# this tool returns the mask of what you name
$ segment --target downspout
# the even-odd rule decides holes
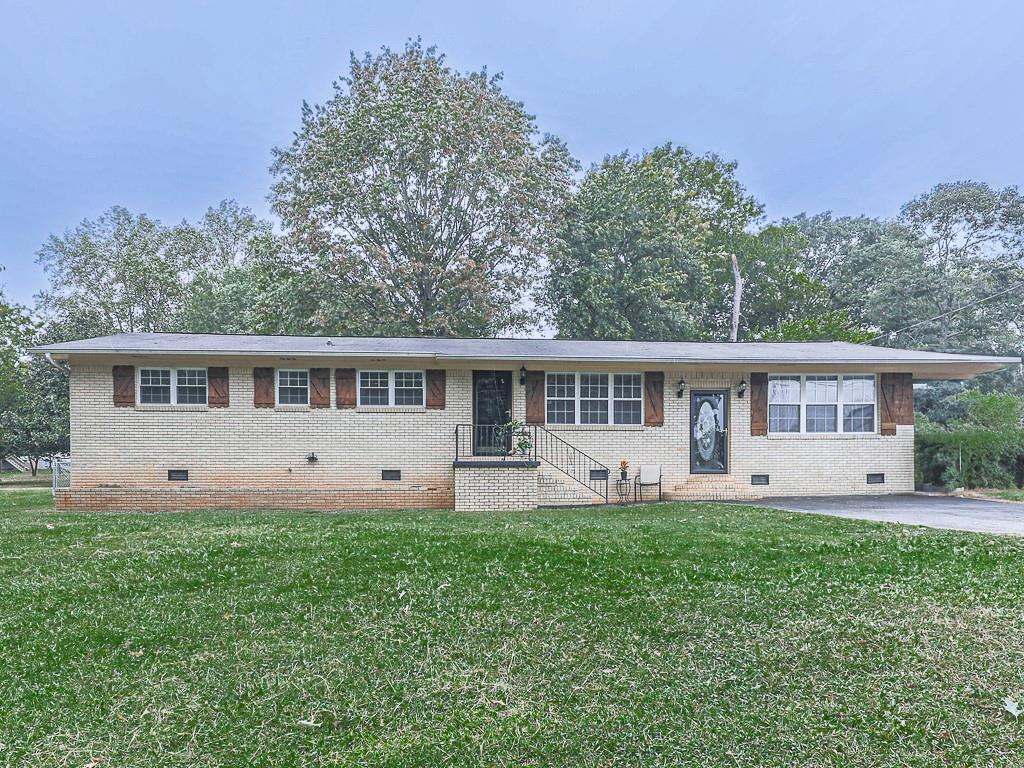
[[[53,367],[65,373],[70,373],[70,367],[55,360],[54,359],[51,352],[46,352],[44,356],[47,363]]]

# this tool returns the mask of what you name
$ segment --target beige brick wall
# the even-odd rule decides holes
[[[460,511],[522,511],[536,508],[538,504],[538,468],[529,466],[479,467],[456,466],[454,470],[455,482],[455,510]]]
[[[237,506],[342,507],[389,506],[451,506],[455,504],[454,435],[456,424],[471,422],[472,367],[448,369],[445,410],[335,409],[332,374],[331,409],[253,408],[252,365],[230,366],[231,406],[225,409],[163,406],[113,407],[111,365],[81,365],[72,360],[71,382],[73,487],[64,504],[102,507],[101,497],[115,505],[115,495],[139,507],[166,507],[152,500],[176,498],[179,506],[211,505],[229,489]],[[913,427],[898,427],[898,435],[749,436],[749,397],[737,398],[738,378],[687,367],[665,368],[665,423],[663,427],[553,426],[549,429],[609,467],[614,482],[620,458],[631,461],[631,475],[641,463],[662,464],[666,497],[736,499],[772,495],[906,492],[913,489]],[[689,391],[693,388],[730,389],[729,475],[690,475],[688,452]],[[525,418],[524,388],[518,384],[518,366],[508,366],[513,372],[514,417]],[[176,485],[167,481],[167,469],[189,469],[189,483]],[[886,484],[866,486],[867,472],[885,472]],[[381,481],[381,469],[401,469],[402,481]],[[769,487],[750,486],[751,474],[770,474]],[[686,397],[676,399],[675,392],[680,375],[687,379]],[[301,363],[336,367],[353,363],[335,360]],[[540,473],[565,480],[565,476],[542,464]],[[208,359],[196,364],[223,365],[224,360]],[[311,465],[304,457],[312,451],[320,459]],[[396,368],[426,367],[403,364]]]

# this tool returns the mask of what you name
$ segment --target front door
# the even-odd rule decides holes
[[[690,470],[692,474],[723,474],[728,472],[728,390],[700,391],[693,390],[690,397]]]
[[[511,421],[512,409],[512,373],[507,371],[473,371],[473,429],[474,439],[473,449],[474,455],[507,455],[511,448],[511,431],[503,427]]]

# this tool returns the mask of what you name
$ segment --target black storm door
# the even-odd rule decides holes
[[[503,456],[508,454],[511,448],[511,431],[503,428],[511,421],[512,397],[512,373],[507,371],[473,371],[473,387],[474,455],[493,456],[498,455]]]
[[[723,474],[728,472],[728,391],[691,391],[690,402],[690,470],[692,474]]]

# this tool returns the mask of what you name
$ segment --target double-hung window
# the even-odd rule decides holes
[[[410,371],[364,370],[359,372],[358,387],[358,406],[392,406],[423,407],[425,403],[424,371]]]
[[[613,374],[613,415],[615,424],[633,424],[638,425],[642,423],[643,404],[642,397],[642,374]]]
[[[805,380],[806,422],[806,431],[810,433],[825,433],[838,431],[837,420],[839,381],[837,376],[807,376]]]
[[[642,423],[643,403],[642,374],[570,373],[547,373],[546,378],[546,419],[548,424],[637,425]]]
[[[572,373],[553,373],[547,375],[547,422],[553,424],[576,424],[576,375]]]
[[[175,380],[176,404],[192,404],[205,405],[207,401],[207,369],[175,369]]]
[[[792,433],[801,432],[801,376],[770,376],[768,390],[769,432]]]
[[[207,370],[203,368],[141,368],[139,372],[138,387],[138,402],[143,405],[207,405]]]
[[[775,375],[769,376],[768,397],[768,425],[770,433],[874,433],[876,426],[875,379],[873,375]]]
[[[305,369],[279,369],[277,373],[277,405],[309,405],[309,371]]]
[[[875,379],[871,374],[862,376],[843,376],[843,432],[875,432]]]

